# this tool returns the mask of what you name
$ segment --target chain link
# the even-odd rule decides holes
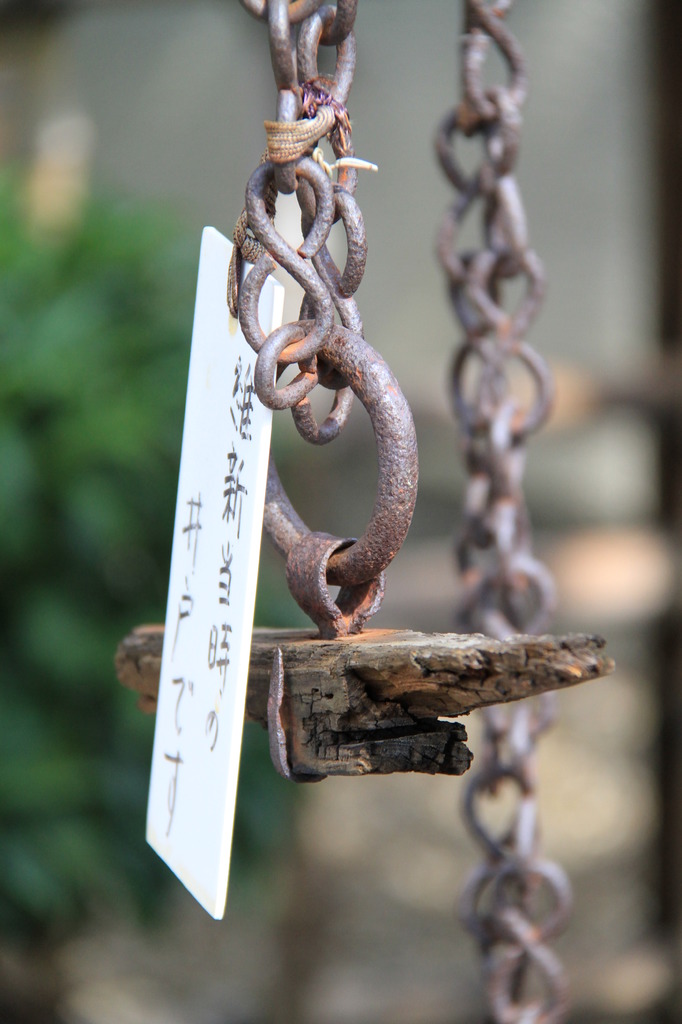
[[[546,283],[541,261],[530,247],[522,198],[514,174],[528,83],[524,56],[504,22],[514,0],[465,0],[465,31],[462,40],[463,99],[439,126],[436,147],[442,167],[458,196],[443,219],[438,238],[438,254],[448,279],[450,299],[465,336],[453,363],[452,396],[461,432],[468,476],[457,554],[461,582],[460,627],[504,639],[515,633],[538,633],[546,629],[554,609],[554,585],[547,568],[533,555],[530,523],[522,488],[527,441],[544,423],[552,406],[552,377],[545,362],[524,339],[542,303]],[[485,711],[482,763],[466,789],[465,819],[487,858],[466,883],[461,902],[461,917],[481,946],[491,1015],[495,1024],[558,1024],[566,1019],[568,996],[564,969],[546,943],[563,929],[571,909],[571,890],[563,870],[540,856],[537,813],[536,740],[553,719],[552,695],[512,709],[497,707]],[[506,786],[516,794],[511,826],[496,832],[483,814],[483,802]],[[463,250],[458,243],[463,224],[480,210],[483,244],[479,250]],[[495,45],[507,71],[506,84],[485,84],[486,58]],[[480,142],[481,159],[474,173],[465,172],[458,149],[468,139]],[[523,295],[510,310],[503,293],[518,282],[523,285]],[[518,376],[526,376],[532,398],[521,401]]]
[[[309,443],[320,445],[334,440],[345,426],[355,394],[370,416],[377,446],[378,468],[377,496],[366,531],[358,540],[311,532],[295,511],[281,485],[274,463],[270,463],[264,525],[276,547],[287,560],[287,579],[294,598],[319,627],[321,635],[331,637],[358,631],[379,606],[383,595],[383,571],[402,545],[414,511],[418,473],[416,439],[410,410],[390,369],[364,339],[362,320],[354,296],[364,274],[367,251],[364,223],[355,195],[358,181],[347,107],[356,61],[354,24],[358,0],[339,0],[336,7],[314,0],[241,0],[243,7],[268,25],[271,61],[277,92],[277,120],[266,122],[268,153],[250,177],[246,190],[246,231],[243,218],[238,222],[240,245],[249,245],[256,262],[242,285],[233,271],[231,292],[245,338],[257,354],[253,382],[259,399],[270,409],[291,409],[298,433]],[[277,266],[284,269],[305,291],[299,319],[264,336],[258,320],[258,300],[265,281]],[[295,249],[275,228],[276,195],[295,192],[301,211],[302,244]],[[310,152],[325,136],[337,158],[338,180],[334,183]],[[346,232],[345,267],[337,267],[327,247],[330,230],[339,221]],[[328,417],[318,424],[308,395],[318,385],[335,393]],[[321,45],[337,49],[334,75],[320,75],[317,62]],[[280,387],[278,380],[287,367],[298,364],[298,375]],[[342,587],[335,600],[328,591],[329,583]],[[247,252],[237,246],[236,268]]]

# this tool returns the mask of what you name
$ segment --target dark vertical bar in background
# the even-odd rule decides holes
[[[661,358],[682,368],[682,0],[650,0],[652,16],[652,55],[654,171],[657,202],[657,268],[658,340]],[[659,624],[657,678],[660,717],[659,758],[660,830],[658,840],[657,884],[659,924],[665,937],[671,941],[676,959],[682,938],[682,610],[678,600]],[[679,548],[682,538],[682,417],[676,411],[659,421],[659,524],[673,540],[673,551]],[[677,983],[674,1004],[665,1011],[662,1020],[679,1022],[682,1003],[680,971],[676,970]]]

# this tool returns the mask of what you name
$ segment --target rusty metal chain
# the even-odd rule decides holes
[[[529,243],[523,203],[514,173],[521,132],[521,113],[528,87],[524,56],[504,21],[514,0],[466,0],[462,54],[463,100],[441,123],[436,143],[440,164],[458,193],[439,230],[438,253],[448,280],[451,301],[465,336],[453,362],[452,398],[460,426],[468,476],[457,556],[461,582],[460,627],[503,639],[515,633],[539,633],[547,628],[554,606],[554,585],[547,568],[533,555],[530,523],[522,488],[527,440],[543,425],[551,408],[553,387],[548,365],[524,340],[545,295],[543,266]],[[556,1024],[566,1019],[568,998],[565,971],[547,943],[565,926],[571,907],[571,888],[562,868],[541,858],[538,837],[536,739],[553,719],[552,700],[544,697],[511,710],[497,707],[485,712],[482,764],[467,786],[464,817],[487,857],[467,882],[461,901],[461,917],[481,946],[491,1018],[497,1024]],[[516,796],[511,826],[495,831],[484,811],[484,801],[510,786]],[[465,221],[479,213],[483,245],[478,249],[461,249],[459,239]],[[486,56],[494,45],[508,73],[505,84],[486,85]],[[464,170],[459,151],[465,138],[480,144],[480,162],[472,174]],[[518,282],[525,286],[523,295],[510,310],[503,292]],[[525,376],[532,397],[522,401],[518,378]]]
[[[265,122],[268,147],[265,158],[251,175],[246,190],[246,227],[242,220],[239,241],[242,257],[256,262],[238,291],[238,314],[244,335],[255,352],[254,383],[258,397],[269,409],[291,409],[298,432],[307,442],[321,446],[336,438],[347,421],[354,394],[368,411],[376,439],[379,470],[376,501],[364,535],[357,540],[310,532],[291,505],[271,460],[266,498],[264,525],[279,552],[287,559],[287,579],[293,596],[327,638],[356,632],[379,607],[383,594],[383,572],[402,544],[413,514],[417,484],[417,449],[412,414],[390,369],[364,339],[362,322],[354,295],[363,277],[367,250],[363,218],[355,198],[359,171],[354,167],[351,128],[346,106],[353,79],[356,56],[354,24],[358,0],[339,0],[336,7],[310,0],[240,0],[249,13],[267,23],[277,97],[276,120]],[[304,289],[300,319],[276,329],[266,338],[258,322],[258,301],[263,284],[278,264]],[[277,193],[295,193],[301,210],[302,244],[296,249],[275,229],[274,218]],[[314,145],[325,136],[340,162],[336,183],[312,156]],[[316,421],[308,396],[316,384],[335,392],[331,412],[321,424]],[[344,269],[337,267],[326,245],[331,229],[339,220],[345,229],[347,252]],[[321,45],[336,48],[336,68],[332,77],[318,73],[318,56]],[[294,363],[300,372],[290,382],[278,387],[279,376]],[[329,583],[342,587],[335,600],[329,593]]]

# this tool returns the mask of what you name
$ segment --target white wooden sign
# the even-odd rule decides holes
[[[263,516],[272,415],[258,400],[253,385],[254,354],[227,310],[226,287],[232,245],[216,230],[207,226],[202,237],[171,564],[171,568],[147,818],[147,840],[199,902],[214,918],[222,918],[225,910]],[[261,294],[259,316],[266,334],[281,323],[284,288],[269,278]]]

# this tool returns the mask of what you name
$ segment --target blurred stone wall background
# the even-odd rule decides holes
[[[561,697],[562,723],[543,745],[544,831],[548,855],[559,857],[574,877],[576,921],[559,947],[574,976],[575,1021],[654,1021],[676,973],[653,931],[656,912],[652,873],[657,799],[652,758],[657,724],[648,657],[649,624],[675,596],[670,550],[651,526],[657,503],[654,437],[645,421],[626,410],[591,416],[584,400],[596,386],[637,376],[654,351],[656,312],[650,8],[646,0],[518,0],[510,23],[527,53],[531,78],[519,172],[534,246],[546,264],[551,287],[532,339],[561,372],[558,424],[530,446],[527,492],[541,550],[556,570],[562,599],[557,630],[603,631],[620,666],[616,677]],[[482,1019],[477,960],[453,915],[458,886],[476,856],[456,813],[462,783],[440,779],[330,780],[301,796],[296,845],[284,851],[268,908],[237,891],[224,924],[214,925],[178,891],[164,931],[150,936],[121,921],[102,922],[63,947],[59,963],[68,989],[59,1012],[63,1023],[294,1021],[339,1024],[352,1021],[438,1024]],[[205,223],[229,233],[242,206],[244,185],[264,146],[263,119],[275,114],[266,35],[236,1],[163,3],[101,1],[74,5],[43,19],[10,19],[0,41],[0,105],[4,159],[78,161],[90,188],[166,203],[198,238]],[[368,338],[393,367],[414,409],[420,443],[421,487],[413,531],[389,575],[388,597],[376,624],[448,630],[457,586],[449,552],[459,513],[462,473],[447,397],[448,372],[457,337],[433,251],[436,228],[450,195],[432,156],[435,125],[458,96],[457,43],[461,6],[451,0],[361,0],[357,23],[358,69],[349,104],[357,153],[379,164],[379,175],[362,175],[357,195],[368,225],[369,263],[359,299]],[[372,502],[374,469],[361,412],[332,450],[301,449],[287,480],[309,525],[348,535],[362,531]],[[279,416],[274,444],[287,452],[295,442],[285,416]],[[283,222],[293,224],[291,208],[283,203]],[[279,572],[275,558],[264,551],[265,564]],[[326,486],[308,487],[311,474]]]

